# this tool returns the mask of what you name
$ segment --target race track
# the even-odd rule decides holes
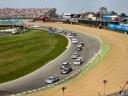
[[[72,53],[76,50],[76,45],[72,44],[70,48],[66,50],[66,52],[56,59],[52,61],[49,62],[49,63],[38,70],[28,75],[23,77],[16,80],[1,84],[0,85],[0,96],[2,95],[2,96],[6,95],[15,94],[21,92],[27,91],[42,87],[46,86],[48,85],[44,83],[44,79],[45,80],[47,79],[49,75],[55,74],[59,75],[59,76],[61,80],[69,76],[80,69],[85,64],[98,52],[100,48],[100,44],[99,40],[98,40],[94,37],[86,34],[78,33],[77,32],[77,37],[79,41],[83,41],[85,44],[85,48],[84,46],[83,51],[80,52],[80,53],[84,60],[84,64],[83,64],[80,66],[73,66],[73,63],[72,66],[73,70],[70,74],[62,75],[60,71],[60,65],[65,61],[70,61],[72,63],[71,57]]]
[[[74,80],[70,82],[65,83],[64,86],[66,86],[67,89],[65,91],[65,96],[98,96],[103,95],[104,90],[103,89],[103,80],[108,80],[108,82],[106,86],[106,94],[110,94],[119,90],[120,90],[120,86],[124,86],[125,83],[128,79],[128,53],[127,55],[128,47],[128,35],[125,35],[125,34],[102,29],[100,30],[97,28],[89,27],[78,25],[65,24],[47,23],[33,23],[45,26],[49,26],[60,27],[64,28],[68,30],[71,30],[83,33],[84,35],[84,32],[87,32],[91,34],[95,35],[99,37],[106,42],[106,43],[110,48],[108,53],[104,58],[96,67],[91,70],[86,74],[81,76],[81,78]],[[62,85],[59,85],[55,87],[48,90],[45,90],[41,92],[37,92],[30,95],[30,94],[26,96],[60,96],[62,95],[62,91],[61,89]],[[125,87],[128,88],[128,86]]]

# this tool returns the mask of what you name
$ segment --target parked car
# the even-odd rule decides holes
[[[65,31],[61,32],[65,35],[67,35],[67,32]]]
[[[71,67],[70,63],[66,61],[67,62],[63,62],[60,68],[62,69],[66,68]]]
[[[83,62],[83,58],[82,57],[78,57],[78,58],[74,60],[73,64],[76,65],[81,65]]]
[[[59,81],[59,76],[57,75],[52,75],[51,77],[50,75],[46,81],[45,79],[45,83],[48,84],[52,84],[58,81]]]
[[[77,47],[80,48],[81,47],[82,48],[83,47],[82,44],[78,44]]]
[[[74,38],[78,38],[75,36],[70,37],[73,39]]]
[[[77,34],[76,36],[76,33],[73,33],[71,32],[67,34],[69,38],[76,38]]]
[[[79,54],[75,53],[73,54],[72,54],[71,58],[74,59],[78,58],[79,56]]]
[[[55,28],[50,29],[54,32],[57,32],[57,29]]]
[[[34,25],[33,28],[40,28],[40,26],[36,25]]]
[[[82,47],[84,47],[84,43],[80,41],[81,42],[77,43],[82,45]]]
[[[77,51],[81,51],[82,49],[82,47],[77,47],[76,49]]]
[[[63,31],[63,29],[59,28],[57,28],[57,32],[60,33],[64,32]]]
[[[68,31],[67,35],[70,39],[72,36],[73,35],[69,32]]]
[[[77,40],[75,41],[78,41],[76,37],[72,37],[71,40],[73,41]]]
[[[72,32],[72,36],[77,36],[75,32]]]
[[[73,53],[73,55],[79,55],[79,53],[76,49]]]
[[[68,68],[64,68],[61,70],[61,74],[67,74],[71,72],[72,70],[72,68],[70,67],[66,67]]]
[[[72,40],[73,45],[74,44],[77,44],[79,42],[76,40]]]

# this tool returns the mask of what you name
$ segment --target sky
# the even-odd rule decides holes
[[[2,8],[6,7],[11,8],[45,8],[43,7],[52,8],[57,8],[57,12],[60,13],[78,13],[90,11],[98,11],[100,7],[107,7],[109,12],[110,11],[113,10],[119,13],[124,13],[128,14],[128,0],[0,0],[0,7]]]

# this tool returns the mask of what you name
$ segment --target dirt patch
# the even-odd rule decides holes
[[[67,88],[65,92],[65,96],[99,96],[98,93],[98,92],[103,95],[103,80],[108,80],[108,82],[106,86],[106,93],[109,94],[117,91],[120,90],[120,86],[123,86],[124,84],[128,79],[128,56],[127,52],[128,48],[128,35],[127,35],[120,33],[114,32],[107,30],[95,28],[91,27],[87,27],[79,25],[60,24],[52,23],[37,23],[35,24],[49,26],[59,27],[70,30],[74,30],[74,31],[90,33],[99,37],[105,41],[110,47],[110,49],[108,53],[103,60],[101,60],[100,64],[98,64],[95,68],[91,70],[85,75],[81,76],[81,78],[79,79],[74,80],[71,82],[66,83],[63,85],[67,87]],[[57,86],[41,92],[34,93],[28,96],[61,96],[62,94],[62,93],[61,89],[62,85],[59,85]]]

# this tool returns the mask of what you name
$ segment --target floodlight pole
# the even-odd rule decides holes
[[[106,85],[108,81],[107,80],[103,80],[104,88],[104,95],[102,96],[106,96]]]
[[[64,86],[61,88],[63,93],[62,92],[62,96],[66,95],[64,94],[66,87]]]

